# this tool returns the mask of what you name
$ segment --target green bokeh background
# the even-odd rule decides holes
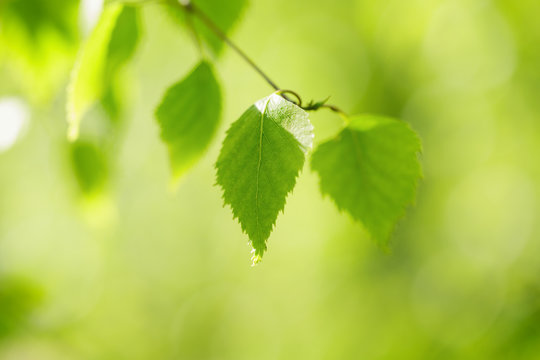
[[[331,94],[331,101],[350,113],[377,113],[398,117],[410,123],[422,138],[424,176],[415,205],[399,224],[389,252],[382,251],[361,228],[319,194],[316,176],[306,167],[269,241],[269,250],[260,266],[250,267],[248,240],[223,204],[213,168],[226,129],[249,105],[273,91],[235,53],[226,50],[216,64],[224,94],[224,116],[217,138],[203,159],[185,176],[176,192],[170,190],[167,152],[152,114],[166,88],[188,72],[200,57],[189,34],[155,3],[142,8],[143,39],[128,71],[125,119],[104,146],[107,179],[91,197],[82,194],[72,170],[73,148],[66,140],[65,89],[80,40],[77,2],[68,0],[1,0],[0,5],[0,99],[14,96],[27,102],[32,116],[16,144],[0,153],[0,359],[490,359],[537,359],[540,353],[540,251],[538,217],[540,116],[540,3],[536,0],[338,0],[252,0],[231,36],[280,86],[297,90],[305,98],[323,99]],[[323,111],[312,114],[317,143],[336,134],[342,122],[335,114]],[[87,134],[101,133],[99,108],[84,121]]]

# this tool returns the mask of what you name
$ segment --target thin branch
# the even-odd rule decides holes
[[[204,48],[203,47],[201,40],[197,31],[196,30],[191,13],[187,13],[185,14],[186,18],[186,22],[190,30],[190,32],[196,45],[199,52],[202,57],[205,58]]]
[[[258,73],[262,76],[269,85],[277,91],[281,89],[259,66],[255,64],[253,60],[244,52],[221,30],[207,15],[191,2],[187,2],[185,3],[179,3],[187,12],[192,14],[204,23],[209,29],[232,49],[241,57]]]

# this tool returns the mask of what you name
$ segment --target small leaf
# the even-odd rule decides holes
[[[222,187],[224,202],[232,207],[234,218],[238,218],[244,232],[249,236],[254,252],[253,263],[259,262],[266,249],[266,242],[274,226],[279,212],[283,211],[287,195],[293,190],[298,175],[304,164],[306,152],[312,147],[313,135],[313,128],[305,111],[280,96],[274,94],[259,101],[249,108],[229,129],[216,165],[217,171],[217,183]]]
[[[352,117],[348,126],[334,138],[318,146],[312,157],[311,168],[319,174],[321,192],[334,200],[338,208],[347,212],[356,220],[361,222],[377,242],[387,244],[396,223],[404,214],[406,207],[414,201],[418,182],[421,177],[421,167],[417,157],[421,149],[421,143],[415,132],[405,123],[394,119],[367,115]]]
[[[161,138],[168,146],[174,182],[201,157],[211,141],[219,124],[221,108],[221,95],[219,86],[212,67],[208,62],[202,61],[187,77],[168,89],[156,111],[156,117],[161,129]]]
[[[119,67],[124,64],[133,53],[139,37],[137,11],[134,7],[123,5],[119,3],[113,3],[105,7],[98,23],[79,54],[68,88],[67,113],[69,127],[68,134],[69,140],[75,140],[78,136],[81,119],[88,110],[107,93],[109,88],[114,80],[115,74]]]

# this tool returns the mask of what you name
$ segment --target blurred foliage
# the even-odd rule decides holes
[[[71,160],[80,189],[87,194],[94,194],[102,190],[106,183],[107,179],[107,168],[106,159],[100,147],[90,142],[80,141],[75,141],[71,147]]]
[[[375,112],[398,117],[410,123],[423,139],[424,178],[417,203],[398,227],[390,254],[382,253],[361,228],[319,196],[317,176],[305,168],[272,237],[272,253],[256,268],[249,267],[245,237],[223,206],[213,167],[219,151],[219,140],[186,177],[174,195],[167,188],[169,175],[166,146],[159,141],[159,127],[151,117],[170,82],[182,78],[200,60],[190,32],[178,31],[177,22],[152,2],[140,7],[140,24],[145,34],[115,96],[123,98],[123,125],[111,127],[106,110],[98,105],[88,113],[82,131],[82,143],[68,144],[65,137],[65,87],[83,37],[79,32],[77,0],[1,0],[0,5],[0,97],[17,97],[29,105],[32,115],[27,127],[19,130],[17,143],[0,153],[0,279],[0,359],[294,359],[364,358],[369,359],[536,359],[540,352],[539,317],[540,305],[538,199],[540,188],[540,163],[535,159],[540,150],[540,58],[538,17],[540,4],[537,0],[434,0],[252,1],[231,36],[279,85],[296,90],[306,99],[328,97],[349,113]],[[223,140],[224,130],[250,104],[272,91],[234,54],[225,50],[216,67],[224,92],[224,122],[217,135]],[[106,163],[108,199],[95,208],[81,207],[80,190],[102,182],[92,169],[101,166]],[[311,115],[320,143],[341,131],[341,121],[334,114],[323,112]],[[93,182],[79,184],[72,164],[95,177]],[[11,124],[10,118],[0,115],[0,131]]]
[[[116,3],[110,5],[105,8],[98,22],[81,50],[74,68],[71,80],[68,86],[67,103],[67,110],[69,127],[68,135],[71,140],[75,140],[79,135],[81,121],[96,102],[101,101],[113,123],[118,122],[117,118],[120,113],[119,105],[118,82],[121,77],[121,68],[134,53],[139,39],[138,17],[137,10],[133,7]]]
[[[2,343],[2,340],[22,329],[30,326],[29,322],[29,318],[32,311],[37,308],[41,300],[42,294],[33,284],[25,280],[6,276],[0,277],[0,347]]]
[[[68,127],[68,138],[75,141],[79,136],[82,120],[89,118],[89,126],[83,127],[83,133],[86,139],[81,143],[76,142],[71,151],[72,164],[80,189],[85,195],[94,196],[106,189],[104,185],[108,180],[108,168],[114,163],[106,160],[115,156],[114,143],[119,140],[119,135],[125,111],[125,90],[129,83],[128,72],[124,67],[135,53],[141,36],[139,11],[136,6],[113,3],[105,8],[88,38],[81,47],[67,90]]]
[[[33,101],[43,103],[49,100],[57,92],[67,76],[65,70],[70,65],[78,45],[78,27],[77,18],[78,0],[2,0],[0,4],[0,72],[3,78],[9,79],[13,88],[20,92],[24,92],[27,97]]]

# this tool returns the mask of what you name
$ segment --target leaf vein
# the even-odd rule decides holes
[[[256,223],[258,238],[258,242],[261,238],[260,232],[259,217],[259,180],[262,160],[263,138],[263,132],[264,118],[268,105],[270,98],[268,98],[261,113],[260,125],[259,144],[259,148],[258,161],[256,177],[256,190],[255,199],[256,219]]]

